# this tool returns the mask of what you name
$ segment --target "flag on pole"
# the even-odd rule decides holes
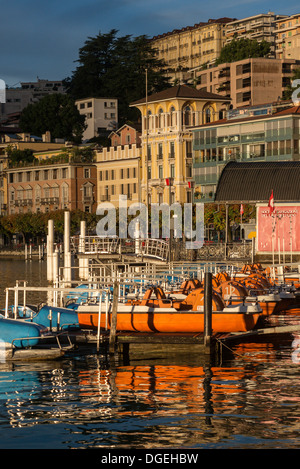
[[[243,203],[242,205],[241,203],[240,210],[240,214],[243,215],[244,211]]]
[[[166,185],[169,186],[170,186],[170,179],[168,178],[166,178]]]
[[[269,199],[268,207],[269,207],[270,214],[272,214],[275,209],[274,204],[274,198],[273,191],[272,189],[271,195]]]

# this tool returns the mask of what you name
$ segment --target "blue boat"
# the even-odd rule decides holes
[[[62,331],[68,331],[76,329],[80,329],[77,312],[71,308],[56,307],[45,305],[38,309],[30,305],[24,306],[18,306],[17,311],[18,317],[26,322],[33,322],[40,325],[44,326],[50,330],[55,329]]]
[[[35,323],[29,323],[22,320],[18,320],[7,318],[0,314],[0,340],[2,344],[5,344],[5,346],[20,348],[34,347],[40,342],[41,334],[45,331],[44,327]]]

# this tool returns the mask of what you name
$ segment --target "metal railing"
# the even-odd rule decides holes
[[[87,236],[83,238],[79,236],[73,236],[71,239],[71,250],[75,253],[102,255],[108,254],[134,254],[140,257],[146,256],[156,258],[160,260],[167,260],[169,253],[169,242],[161,239],[125,239],[116,237],[108,238],[104,238],[96,236]]]

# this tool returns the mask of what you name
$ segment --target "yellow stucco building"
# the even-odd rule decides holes
[[[152,48],[156,50],[158,59],[163,61],[167,67],[165,73],[173,80],[182,80],[191,78],[191,75],[187,72],[191,69],[205,65],[214,63],[220,54],[220,52],[225,43],[225,38],[226,27],[228,23],[234,20],[233,18],[221,18],[217,19],[213,19],[190,26],[185,27],[179,30],[175,30],[153,37],[150,42]]]
[[[193,162],[191,128],[206,123],[215,121],[223,117],[230,103],[230,99],[184,85],[169,88],[161,92],[148,96],[131,104],[140,110],[142,117],[142,133],[141,172],[140,190],[142,203],[157,203],[192,202],[193,194],[192,184],[193,178],[192,170]],[[171,185],[168,184],[171,177]],[[148,192],[148,201],[146,196]]]

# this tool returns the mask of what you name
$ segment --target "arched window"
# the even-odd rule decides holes
[[[204,123],[209,123],[214,121],[214,110],[212,106],[211,105],[207,105],[204,107],[203,114],[204,114],[203,117]]]
[[[183,124],[187,126],[193,125],[192,124],[192,110],[190,106],[188,105],[186,105],[183,109]]]
[[[151,128],[152,128],[152,121],[151,117],[152,113],[150,109],[149,111],[148,109],[147,116],[145,119],[145,129],[148,130]]]
[[[170,109],[170,124],[171,126],[175,126],[176,124],[176,117],[175,108],[173,105]]]
[[[158,112],[158,128],[162,128],[163,126],[163,118],[162,113],[163,115],[163,110],[161,107]]]

